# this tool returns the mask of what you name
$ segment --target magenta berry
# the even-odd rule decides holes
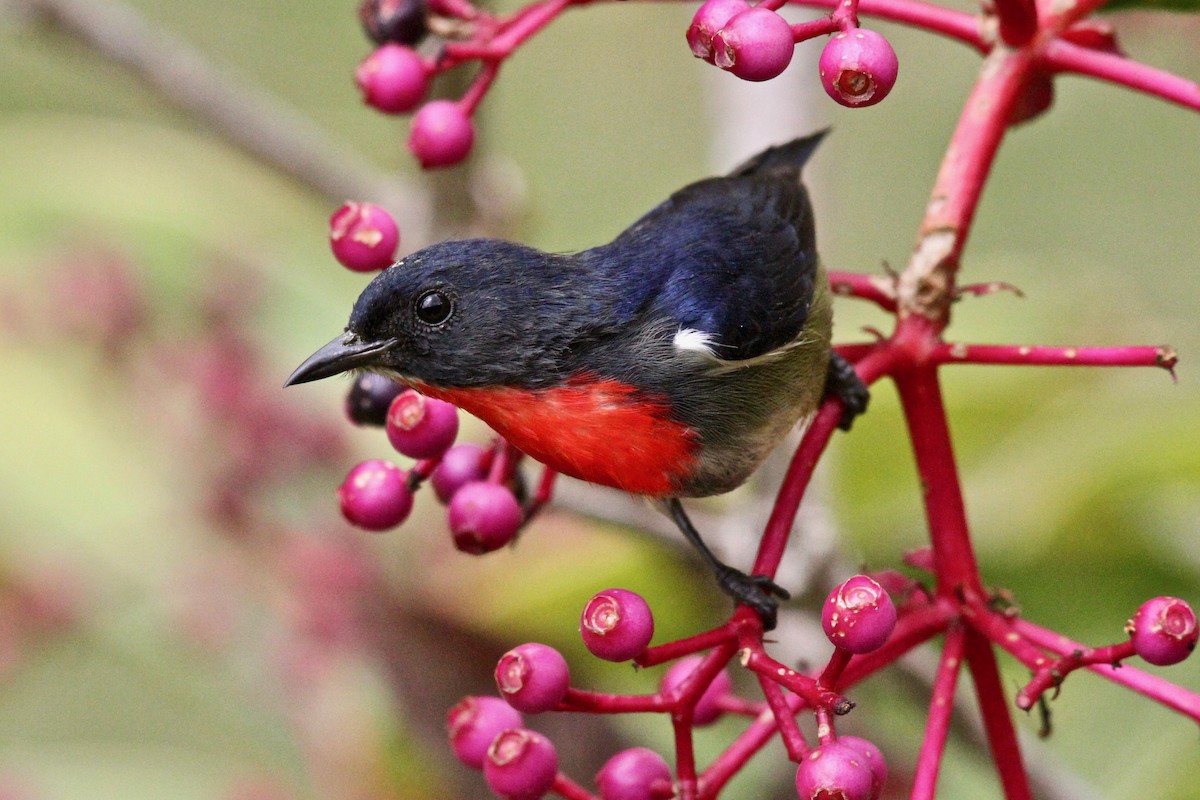
[[[486,476],[491,459],[490,451],[474,443],[463,443],[452,446],[444,453],[440,462],[431,475],[430,482],[440,502],[444,504],[449,503],[455,493],[467,482],[483,480]]]
[[[536,800],[546,794],[553,785],[557,772],[557,754],[551,742],[539,733],[523,728],[504,730],[497,735],[488,749],[484,764],[484,775],[491,790],[506,800]]]
[[[482,481],[475,481],[463,485],[454,495],[450,502],[448,511],[449,523],[456,547],[464,552],[479,554],[493,551],[511,542],[516,535],[522,521],[521,508],[511,491],[506,487]]]
[[[397,451],[412,458],[431,458],[441,455],[453,444],[458,432],[458,413],[456,407],[449,403],[425,396],[413,389],[408,389],[396,396],[388,410],[385,429],[390,442]]]
[[[750,81],[764,81],[776,77],[784,71],[792,59],[794,46],[790,24],[774,11],[760,7],[755,7],[734,15],[712,39],[714,62],[719,68],[729,71],[738,77]]]
[[[1136,653],[1147,662],[1159,666],[1174,665],[1187,658],[1195,648],[1200,634],[1196,614],[1184,600],[1172,597],[1157,597],[1143,603],[1127,627]]]
[[[723,713],[720,707],[720,699],[732,692],[732,681],[727,672],[723,670],[717,674],[712,682],[700,697],[693,711],[693,724],[699,726],[707,725],[716,721]],[[665,692],[673,690],[691,675],[703,660],[702,656],[694,655],[680,659],[665,673],[660,686],[660,691]]]
[[[436,100],[428,103],[419,110],[413,118],[408,147],[424,168],[451,166],[460,162],[470,153],[474,140],[474,126],[468,114],[458,103],[445,100]]]
[[[609,589],[592,597],[583,610],[581,617],[581,634],[585,645],[592,654],[602,659],[615,662],[626,661],[640,654],[646,648],[653,636],[654,630],[653,615],[646,601],[639,594],[623,589]]]
[[[348,201],[330,217],[330,240],[332,252],[339,263],[351,270],[365,272],[383,269],[393,262],[399,239],[398,227],[389,213],[374,204]]]
[[[363,0],[358,9],[358,17],[365,33],[369,39],[377,44],[394,43],[413,45],[419,42],[428,32],[426,17],[427,10],[424,0]]]
[[[657,800],[665,795],[654,789],[669,787],[672,779],[670,767],[658,753],[643,747],[636,747],[619,752],[608,760],[596,776],[596,785],[602,800]]]
[[[827,636],[836,647],[857,654],[870,652],[877,649],[886,642],[896,624],[896,609],[890,597],[877,582],[864,574],[849,579],[839,586],[828,596],[822,611],[822,625]]]
[[[686,33],[688,43],[694,56],[710,63],[714,63],[713,38],[733,16],[751,8],[746,0],[707,0],[697,11]]]
[[[500,658],[495,671],[495,679],[502,698],[519,711],[532,714],[542,713],[555,707],[565,694],[569,684],[569,668],[563,656],[554,648],[538,643],[527,643],[512,649]]]
[[[413,506],[413,496],[407,485],[407,474],[394,464],[380,459],[372,459],[360,463],[351,470],[337,490],[343,516],[353,525],[372,531],[381,531],[397,526],[407,518]]]
[[[522,727],[523,721],[519,712],[500,698],[487,696],[467,696],[448,712],[446,721],[448,733],[455,756],[464,764],[475,769],[482,769],[488,748],[501,731]]]
[[[873,105],[884,99],[894,86],[898,72],[898,59],[889,42],[881,35],[873,31],[862,29],[853,29],[834,34],[824,47],[819,60],[819,70],[822,84],[829,96],[840,104],[850,107],[863,107]]]
[[[393,400],[405,388],[403,384],[376,373],[364,372],[356,377],[346,398],[345,406],[347,415],[352,422],[358,425],[381,426],[385,424],[388,410]]]
[[[380,111],[387,113],[403,113],[414,110],[424,99],[428,88],[428,74],[419,55],[410,48],[399,44],[389,43],[381,46],[360,63],[355,74],[355,80],[362,93],[364,102]]]
[[[839,741],[815,747],[804,756],[797,770],[796,787],[801,800],[875,800],[879,796],[874,790],[875,775],[858,750]]]
[[[887,779],[887,765],[882,753],[878,747],[868,740],[854,736],[841,736],[836,740],[839,744],[857,751],[863,762],[871,771],[873,776],[871,797],[875,798],[881,795]]]

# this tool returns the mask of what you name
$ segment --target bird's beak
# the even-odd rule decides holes
[[[347,331],[320,349],[303,362],[292,374],[285,383],[285,387],[321,379],[342,373],[352,368],[372,365],[377,355],[394,347],[400,340],[390,339],[381,341],[363,342],[354,333]]]

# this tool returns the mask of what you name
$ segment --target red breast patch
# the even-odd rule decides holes
[[[484,421],[521,451],[565,475],[639,494],[667,497],[675,493],[693,471],[698,443],[693,429],[670,418],[665,401],[649,398],[634,387],[615,380],[579,375],[562,386],[528,391],[510,387],[490,387],[449,389],[420,385],[416,387],[426,395],[450,402]]]

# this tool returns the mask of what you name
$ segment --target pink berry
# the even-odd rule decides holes
[[[522,512],[520,506],[510,490],[503,486],[482,481],[474,481],[463,485],[451,499],[448,511],[449,525],[457,548],[467,553],[480,554],[493,551],[509,543],[514,539],[522,521]]]
[[[434,100],[423,106],[413,118],[408,147],[425,169],[455,165],[467,157],[472,147],[474,139],[474,127],[469,115],[459,104],[446,100]]]
[[[555,707],[565,694],[569,685],[569,668],[563,656],[554,648],[538,643],[528,643],[510,650],[500,658],[495,671],[495,679],[502,698],[519,711],[532,714],[542,713]]]
[[[389,43],[381,46],[368,56],[357,68],[355,78],[367,104],[386,113],[403,113],[413,110],[425,97],[428,86],[428,75],[420,56],[410,48],[399,44]]]
[[[659,789],[670,787],[672,777],[669,765],[658,753],[643,747],[635,747],[618,753],[608,760],[596,776],[596,784],[602,800],[658,800],[665,796]]]
[[[1195,648],[1200,634],[1196,614],[1185,601],[1172,597],[1157,597],[1147,601],[1139,608],[1128,627],[1135,650],[1139,656],[1149,663],[1160,666],[1176,664],[1187,658]]]
[[[456,757],[465,765],[482,770],[488,748],[499,733],[505,730],[522,727],[523,721],[519,712],[499,698],[487,696],[467,696],[448,712],[446,721],[449,737]]]
[[[815,747],[804,756],[797,770],[796,787],[801,800],[874,800],[879,796],[873,792],[874,774],[862,755],[855,749],[842,744],[840,740],[832,743]]]
[[[876,798],[881,795],[887,779],[887,765],[882,753],[878,747],[868,740],[854,736],[839,736],[837,742],[856,751],[871,771],[873,776],[871,797]]]
[[[353,525],[372,531],[381,531],[397,526],[407,518],[413,506],[413,497],[407,485],[407,474],[394,464],[380,459],[372,459],[360,463],[351,470],[337,490],[343,516]]]
[[[840,104],[850,107],[863,107],[873,105],[884,99],[894,86],[898,72],[898,59],[889,42],[880,34],[866,29],[853,29],[834,34],[824,47],[819,60],[819,72],[823,86],[830,97]]]
[[[795,49],[790,24],[774,11],[758,6],[734,15],[712,39],[714,62],[719,68],[729,71],[738,77],[750,81],[765,81],[780,75],[790,63]]]
[[[469,482],[482,480],[486,477],[490,460],[490,451],[474,443],[463,443],[452,446],[444,453],[440,462],[431,475],[430,482],[440,502],[447,505],[460,487]]]
[[[733,16],[750,8],[747,0],[708,0],[699,7],[686,33],[686,38],[694,56],[710,63],[714,63],[713,38]]]
[[[496,736],[488,750],[484,763],[484,775],[489,786],[497,795],[508,800],[536,800],[546,794],[553,785],[557,772],[557,755],[553,744],[541,734],[527,729],[519,728],[502,731]]]
[[[705,726],[717,720],[723,713],[720,707],[720,699],[732,692],[732,681],[727,672],[723,670],[718,672],[713,681],[701,695],[693,711],[693,724],[697,726]],[[665,673],[660,686],[660,691],[667,692],[677,687],[692,674],[703,660],[702,656],[694,655],[680,659]]]
[[[623,589],[609,589],[592,597],[586,605],[581,616],[581,634],[585,645],[592,654],[602,659],[615,662],[625,661],[635,657],[645,650],[653,636],[654,630],[653,615],[646,601],[639,594]]]
[[[441,455],[450,447],[457,435],[459,425],[457,408],[452,404],[425,396],[413,389],[408,389],[396,396],[389,407],[385,427],[389,441],[397,451],[412,458],[431,458]]]
[[[857,654],[870,652],[877,649],[887,641],[896,624],[896,609],[890,597],[877,582],[864,574],[849,579],[839,586],[828,596],[822,611],[822,624],[827,636],[836,647]]]
[[[330,217],[330,240],[332,252],[339,263],[351,270],[364,272],[380,270],[390,265],[393,261],[399,241],[398,227],[389,213],[374,204],[348,201]]]

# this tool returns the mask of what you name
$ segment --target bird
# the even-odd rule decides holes
[[[718,560],[689,520],[680,499],[723,494],[743,484],[778,442],[830,394],[842,401],[842,429],[866,409],[870,394],[852,367],[831,348],[831,290],[816,249],[813,208],[800,174],[826,130],[766,149],[725,175],[699,180],[678,190],[606,244],[573,253],[551,253],[494,237],[444,241],[403,257],[377,275],[358,297],[344,331],[302,363],[287,380],[288,387],[357,369],[378,372],[475,415],[522,452],[562,474],[657,500],[715,573],[721,589],[756,611],[770,630],[787,591],[764,575],[749,575]]]

